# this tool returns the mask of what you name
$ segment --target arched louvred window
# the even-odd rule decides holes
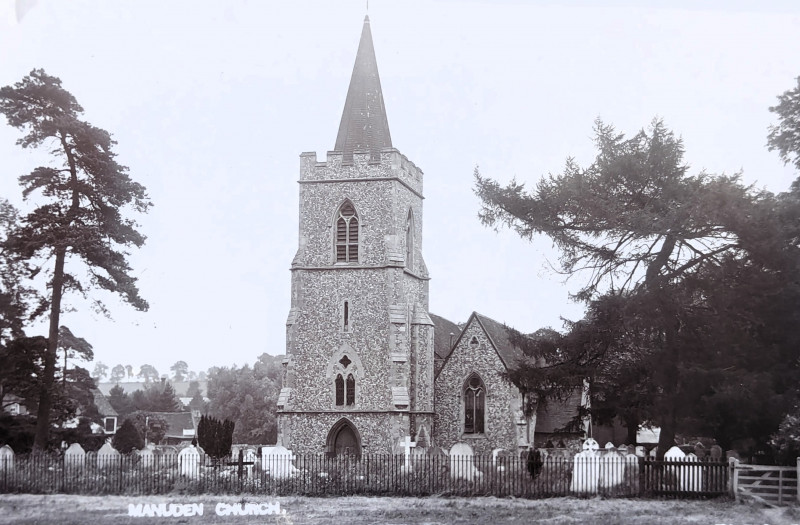
[[[414,223],[413,214],[410,208],[407,216],[406,235],[406,268],[413,268],[414,258],[413,260],[414,252]]]
[[[343,406],[345,402],[345,383],[343,378],[341,374],[338,374],[335,380],[336,398],[336,406]]]
[[[358,262],[358,217],[352,203],[346,201],[340,208],[336,220],[336,240],[335,244],[336,252],[336,262]]]
[[[355,404],[355,379],[353,374],[349,374],[347,378],[346,385],[346,405],[351,406]]]
[[[465,409],[464,426],[464,434],[475,434],[484,433],[485,407],[485,387],[480,377],[476,374],[472,374],[466,381],[464,389],[464,405]]]

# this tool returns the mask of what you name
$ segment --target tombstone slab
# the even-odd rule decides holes
[[[85,466],[86,458],[86,453],[79,443],[72,443],[64,453],[64,459],[65,465],[71,468],[82,468]]]
[[[262,468],[269,473],[272,478],[282,479],[290,477],[300,472],[293,464],[295,457],[292,452],[281,445],[275,446],[267,446],[262,448]]]
[[[472,481],[482,477],[482,473],[474,466],[474,453],[472,447],[465,443],[455,443],[449,452],[450,462],[450,474],[452,479],[463,479],[468,481]]]
[[[0,472],[8,470],[12,470],[14,468],[15,456],[13,449],[9,445],[5,445],[2,447],[0,447]]]
[[[600,463],[599,444],[593,438],[589,438],[582,444],[582,451],[575,455],[573,459],[573,471],[570,489],[573,493],[582,494],[597,494],[600,471]]]
[[[196,447],[190,446],[185,448],[178,453],[178,461],[181,475],[187,477],[194,479],[199,478],[200,454]]]
[[[96,453],[96,458],[98,467],[108,467],[115,466],[119,464],[120,453],[109,443],[105,443]]]

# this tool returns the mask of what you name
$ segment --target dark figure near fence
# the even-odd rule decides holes
[[[536,479],[536,478],[542,470],[543,462],[540,451],[536,449],[532,451],[529,451],[527,459],[527,468],[530,474],[532,479]]]

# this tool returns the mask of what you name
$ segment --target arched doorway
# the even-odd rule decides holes
[[[348,419],[340,419],[331,429],[329,433],[327,443],[329,454],[334,457],[341,456],[354,456],[360,459],[361,451],[361,442],[360,437],[354,425]]]

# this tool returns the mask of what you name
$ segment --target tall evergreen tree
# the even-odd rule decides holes
[[[49,284],[49,331],[37,417],[35,448],[41,450],[47,446],[55,374],[62,300],[65,292],[74,291],[85,294],[91,285],[118,294],[138,310],[147,310],[148,304],[141,297],[127,260],[126,247],[143,245],[145,237],[138,232],[136,223],[121,213],[128,208],[145,213],[151,204],[143,186],[131,180],[125,167],[117,163],[113,149],[115,142],[109,133],[81,119],[83,109],[72,94],[63,88],[60,80],[38,68],[16,84],[0,88],[0,110],[10,125],[22,131],[24,135],[16,142],[23,148],[45,147],[61,163],[61,167],[42,166],[19,178],[26,199],[38,192],[43,202],[25,217],[9,238],[6,248],[25,259],[53,263]],[[90,280],[81,279],[81,273],[67,270],[67,260],[72,268],[82,262]],[[102,301],[95,300],[96,306],[105,312]]]

